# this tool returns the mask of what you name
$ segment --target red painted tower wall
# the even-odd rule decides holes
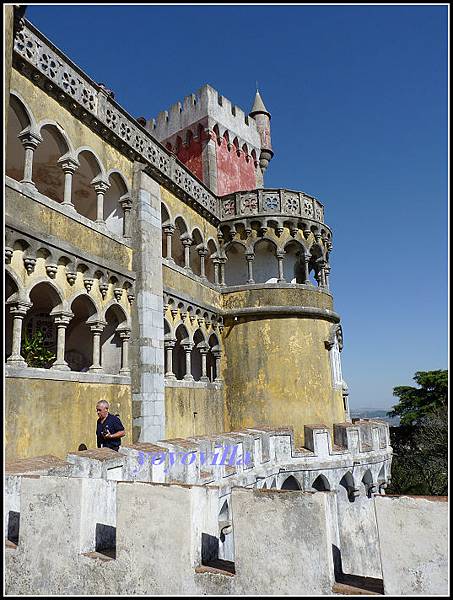
[[[203,142],[199,139],[192,138],[188,146],[181,145],[179,149],[177,150],[176,155],[179,160],[190,169],[192,173],[202,181],[203,181],[202,147]]]
[[[228,144],[224,138],[220,138],[221,144],[216,143],[217,161],[217,191],[218,195],[223,195],[242,190],[256,189],[256,177],[254,161],[252,157],[246,155],[246,153],[232,144]]]

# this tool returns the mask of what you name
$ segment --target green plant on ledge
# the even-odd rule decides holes
[[[57,356],[52,352],[46,349],[44,342],[44,333],[40,330],[38,330],[29,337],[26,332],[22,341],[21,350],[21,354],[29,367],[49,368]]]

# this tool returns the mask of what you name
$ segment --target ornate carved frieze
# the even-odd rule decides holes
[[[76,248],[72,248],[68,253],[68,247],[63,248],[47,241],[39,239],[30,234],[19,231],[8,225],[5,229],[9,252],[5,257],[7,264],[11,261],[14,247],[19,246],[23,247],[23,262],[28,274],[33,273],[36,265],[38,249],[46,255],[46,273],[49,278],[55,279],[59,264],[65,264],[66,277],[69,284],[74,285],[79,270],[83,272],[84,284],[89,294],[92,287],[95,275],[100,279],[101,285],[113,276],[118,282],[115,292],[115,299],[123,291],[123,287],[128,287],[128,297],[134,295],[135,272],[122,272],[113,268],[111,264],[103,264],[95,259],[90,260],[85,256],[80,255]],[[105,284],[107,291],[109,285]]]

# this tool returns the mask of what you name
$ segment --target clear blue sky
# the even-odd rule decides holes
[[[349,385],[351,407],[388,408],[398,400],[391,395],[393,386],[411,384],[414,372],[447,367],[447,210],[448,175],[447,164],[447,17],[447,6],[265,6],[126,6],[110,5],[48,6],[30,5],[25,16],[89,75],[115,91],[117,101],[133,116],[154,116],[207,82],[247,112],[251,108],[256,80],[272,119],[272,135],[275,154],[266,174],[265,186],[302,190],[317,197],[325,205],[326,220],[334,232],[331,281],[336,310],[341,314],[345,341],[342,357],[344,376]]]

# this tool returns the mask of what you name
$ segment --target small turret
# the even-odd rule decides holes
[[[265,106],[258,90],[257,90],[253,106],[249,116],[255,120],[261,141],[261,149],[259,162],[260,164],[261,171],[263,175],[268,165],[274,154],[272,149],[270,127],[271,114],[267,110]]]

